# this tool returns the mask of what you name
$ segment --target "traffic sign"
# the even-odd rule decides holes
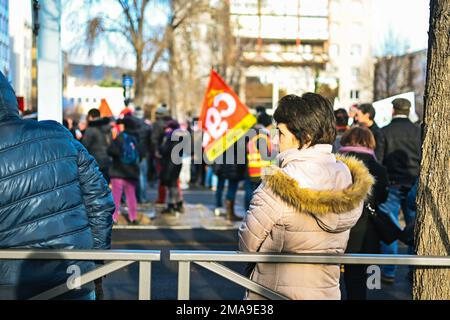
[[[132,87],[133,85],[133,78],[131,76],[125,75],[122,78],[123,82],[122,83],[124,87]]]

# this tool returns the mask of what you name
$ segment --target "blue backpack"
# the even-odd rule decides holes
[[[125,164],[130,165],[138,164],[139,162],[139,156],[137,140],[135,137],[126,133],[122,133],[122,140],[123,138],[121,157],[120,156],[120,161]]]

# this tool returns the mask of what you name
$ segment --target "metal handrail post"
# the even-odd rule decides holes
[[[189,300],[190,298],[190,262],[179,262],[179,266],[178,285],[178,300]]]
[[[151,262],[140,262],[139,265],[139,300],[150,300],[151,298]]]

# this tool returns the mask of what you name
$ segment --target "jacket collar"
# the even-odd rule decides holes
[[[16,96],[13,90],[5,76],[0,72],[0,122],[9,119],[19,119],[19,114],[18,105]]]
[[[337,160],[343,162],[349,169],[352,176],[353,183],[345,189],[339,190],[314,190],[300,187],[297,181],[283,172],[280,168],[272,167],[270,173],[263,177],[265,184],[286,203],[300,212],[308,212],[314,215],[319,215],[329,213],[335,213],[339,214],[348,212],[358,207],[368,196],[374,183],[374,179],[363,162],[353,157],[347,156],[337,156]],[[301,156],[309,156],[311,152],[305,153],[300,151]]]
[[[281,153],[277,156],[277,160],[280,168],[284,168],[287,164],[293,161],[312,160],[320,162],[335,162],[336,160],[335,156],[332,153],[332,146],[327,144],[319,144],[308,148],[298,149],[289,149]]]

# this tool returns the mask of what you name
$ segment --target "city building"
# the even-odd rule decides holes
[[[131,71],[116,67],[75,64],[68,63],[67,54],[65,54],[64,63],[64,79],[63,102],[64,114],[78,114],[83,115],[93,108],[99,108],[102,99],[105,99],[113,113],[118,116],[124,107],[124,91],[122,85],[122,75]]]
[[[28,1],[26,5],[21,1],[10,1],[9,14],[10,12],[9,25],[10,53],[10,75],[11,83],[21,104],[23,103],[24,110],[31,110],[32,108],[31,98],[32,92],[32,47],[33,37],[31,15],[31,1]]]
[[[376,60],[374,76],[374,100],[381,100],[399,94],[410,92],[414,92],[415,96],[415,100],[416,112],[420,119],[423,119],[424,94],[425,90],[427,66],[427,49],[398,56],[390,56],[380,57]]]
[[[332,99],[337,96],[342,106],[348,107],[352,104],[372,100],[373,81],[372,32],[371,18],[372,4],[369,0],[233,0],[230,3],[230,16],[232,29],[236,45],[241,53],[242,65],[244,70],[241,80],[245,88],[243,100],[251,107],[258,105],[273,106],[281,95],[292,93],[299,94],[310,91],[322,93]]]
[[[10,53],[9,46],[10,48],[9,39],[9,0],[0,0],[0,70],[9,80],[10,76]]]
[[[93,108],[99,108],[102,99],[105,99],[114,115],[118,116],[124,108],[124,104],[123,87],[103,87],[96,84],[81,83],[77,78],[70,76],[66,77],[66,85],[64,89],[64,101],[63,106],[65,115],[71,115],[75,114],[80,115],[86,115],[89,110]]]

